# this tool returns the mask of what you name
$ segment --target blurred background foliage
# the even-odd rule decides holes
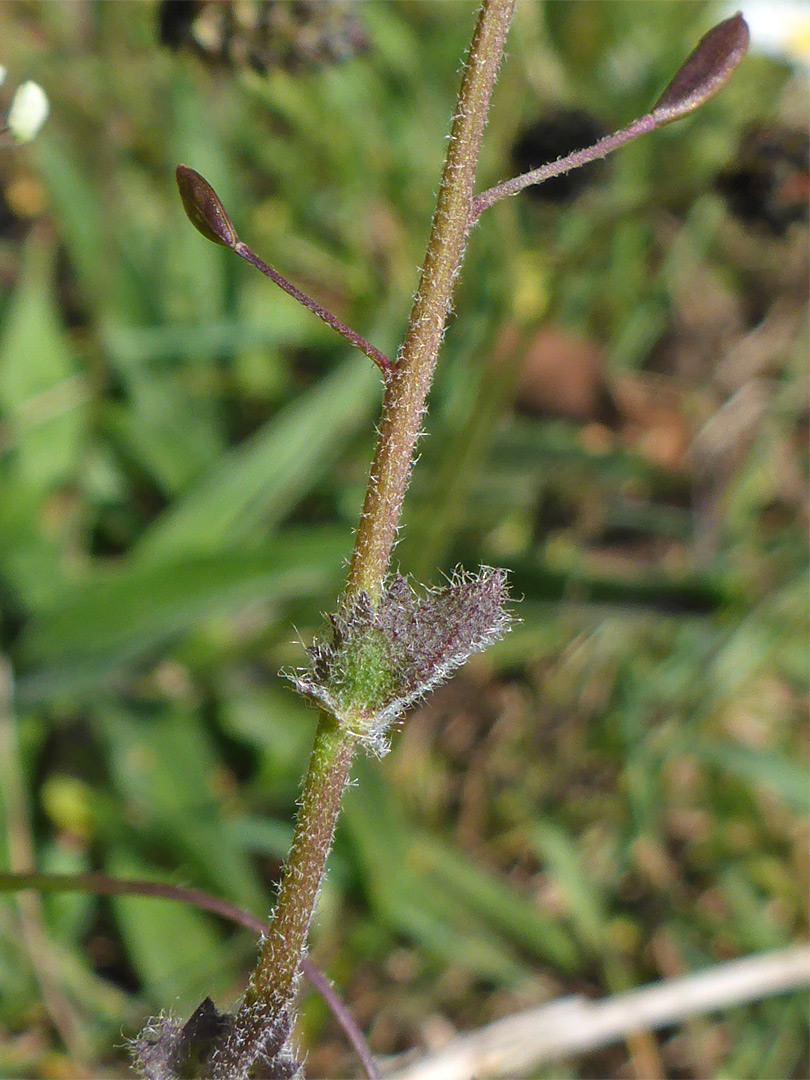
[[[333,977],[380,1055],[427,1044],[562,993],[604,995],[801,939],[806,931],[807,79],[781,60],[752,54],[724,92],[696,115],[627,147],[573,191],[510,200],[489,212],[471,237],[396,556],[403,571],[433,583],[460,562],[510,567],[521,623],[406,721],[386,760],[358,762],[313,932],[313,960]],[[253,249],[386,351],[395,352],[415,288],[473,8],[467,3],[268,4],[262,32],[244,3],[223,45],[221,5],[18,2],[0,6],[6,87],[31,77],[46,86],[53,112],[36,144],[0,155],[0,586],[6,699],[14,683],[16,710],[1,717],[2,857],[17,869],[105,872],[195,885],[261,914],[269,909],[314,728],[314,713],[281,681],[339,591],[364,487],[381,393],[372,365],[229,252],[207,245],[185,220],[172,179],[178,161],[205,174]],[[254,956],[255,940],[196,911],[152,899],[30,895],[0,904],[0,1074],[36,1077],[123,1076],[123,1039],[161,1008],[186,1014],[208,993],[224,1004],[238,996]],[[478,173],[482,187],[572,147],[553,141],[619,127],[647,109],[702,33],[723,13],[712,2],[523,3],[519,3]],[[806,996],[797,992],[540,1071],[539,1075],[806,1077]],[[312,1075],[352,1075],[357,1067],[322,1002],[307,995],[300,1032]]]

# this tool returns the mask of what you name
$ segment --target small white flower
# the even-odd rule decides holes
[[[32,81],[27,81],[19,86],[14,95],[7,119],[7,128],[18,142],[23,143],[31,141],[38,133],[48,115],[49,105],[47,96],[40,85]]]

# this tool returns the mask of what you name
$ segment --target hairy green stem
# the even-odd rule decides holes
[[[216,1080],[238,1080],[246,1075],[270,1037],[277,1036],[282,1044],[286,1041],[288,1030],[281,1030],[291,1019],[291,1009],[297,988],[310,923],[333,837],[341,800],[356,747],[356,738],[340,728],[331,717],[323,715],[318,727],[300,802],[294,839],[284,870],[276,907],[266,934],[262,939],[258,961],[233,1026],[230,1038],[214,1059],[212,1077]],[[278,1031],[268,1030],[268,1018],[280,1027]]]
[[[360,523],[356,535],[344,601],[363,590],[376,600],[386,577],[428,393],[471,220],[475,172],[490,101],[515,0],[484,0],[466,61],[425,260],[406,335],[386,388],[379,435]]]
[[[464,70],[424,266],[405,337],[395,367],[389,372],[377,447],[343,600],[363,589],[375,598],[380,594],[388,568],[420,426],[470,222],[475,172],[491,97],[515,0],[483,0]],[[324,714],[319,725],[300,804],[293,845],[285,868],[275,910],[261,945],[259,958],[229,1037],[213,1058],[212,1080],[243,1080],[260,1053],[279,1048],[286,1039],[311,917],[321,883],[348,774],[358,739]]]

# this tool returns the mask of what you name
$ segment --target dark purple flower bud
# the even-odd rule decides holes
[[[219,198],[213,188],[199,173],[181,163],[176,170],[176,178],[183,205],[189,220],[202,235],[213,242],[233,249],[240,242],[237,234]]]
[[[740,12],[714,27],[704,36],[676,74],[651,111],[657,126],[669,123],[692,111],[713,97],[726,83],[746,52],[749,41],[749,29]]]

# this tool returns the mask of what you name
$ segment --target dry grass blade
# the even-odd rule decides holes
[[[694,1016],[792,990],[810,984],[810,947],[801,946],[755,956],[718,965],[698,974],[655,984],[593,1003],[580,996],[567,997],[508,1017],[476,1032],[455,1038],[438,1053],[383,1073],[390,1080],[461,1080],[524,1076],[542,1063],[609,1045],[639,1030],[668,1026]]]

